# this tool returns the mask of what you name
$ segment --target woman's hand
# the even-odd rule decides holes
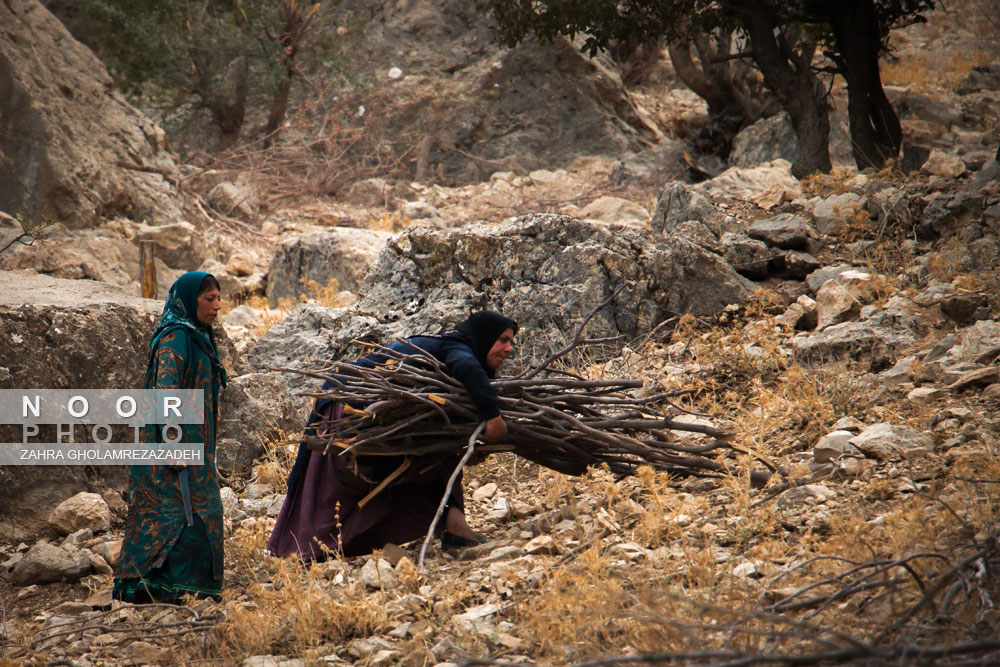
[[[499,415],[486,421],[486,427],[483,433],[483,439],[489,442],[495,442],[506,436],[507,432],[507,428],[502,416]]]

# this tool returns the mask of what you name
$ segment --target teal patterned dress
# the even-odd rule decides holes
[[[215,462],[216,416],[220,389],[225,386],[226,374],[219,361],[214,335],[209,327],[199,326],[195,317],[199,289],[207,273],[191,271],[181,276],[171,288],[161,319],[151,339],[145,387],[150,388],[204,389],[205,399],[204,423],[183,425],[183,442],[204,442],[204,464],[187,466],[194,522],[190,527],[187,523],[177,469],[167,465],[131,466],[128,496],[128,514],[121,556],[116,570],[113,597],[130,602],[177,602],[185,594],[219,599],[223,583],[223,512]],[[156,442],[157,429],[154,424],[142,430],[142,442]]]

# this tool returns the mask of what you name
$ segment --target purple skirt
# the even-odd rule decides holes
[[[355,556],[369,553],[390,543],[400,545],[426,535],[447,486],[447,482],[459,460],[455,457],[442,458],[416,457],[406,471],[361,507],[357,504],[404,461],[401,457],[349,456],[311,451],[306,469],[285,501],[267,545],[268,552],[277,556],[297,555],[310,560],[323,560],[328,552],[342,552],[344,556]],[[450,495],[448,506],[464,511],[461,473]],[[439,532],[444,526],[443,516],[438,525]]]

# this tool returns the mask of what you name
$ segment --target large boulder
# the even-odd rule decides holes
[[[292,398],[274,374],[266,373],[249,373],[232,379],[222,393],[220,401],[222,406],[218,428],[216,460],[218,468],[225,476],[246,472],[258,457],[280,440],[300,430],[304,424],[307,416],[302,409],[303,403]]]
[[[112,285],[86,280],[66,280],[28,273],[0,272],[0,388],[133,388],[143,386],[149,338],[162,311],[162,302],[143,299]],[[48,515],[63,501],[81,491],[98,492],[125,489],[127,469],[120,466],[13,466],[0,469],[0,539],[26,536],[46,527]],[[223,362],[234,378],[249,370],[220,327],[218,331]],[[19,427],[6,427],[3,442],[21,436]]]
[[[640,335],[667,318],[686,312],[704,316],[745,300],[753,287],[720,257],[684,239],[670,238],[627,224],[605,224],[549,214],[536,214],[508,220],[498,224],[476,224],[454,229],[409,228],[389,242],[367,276],[360,301],[346,310],[303,305],[266,333],[248,353],[250,363],[261,370],[271,366],[308,365],[307,360],[349,357],[359,352],[352,339],[388,340],[420,333],[436,333],[442,325],[454,323],[475,309],[492,308],[517,319],[523,328],[518,347],[521,363],[536,361],[562,345],[584,317],[610,297],[609,303],[598,311],[586,329],[588,336]],[[303,383],[289,375],[291,385]]]
[[[30,246],[16,245],[0,256],[0,270],[10,271],[27,270],[47,275],[55,278],[82,279],[107,283],[125,288],[133,294],[141,294],[138,243],[106,229],[80,230],[67,230],[59,224],[54,231],[49,232],[44,242]],[[171,268],[160,258],[158,253],[154,253],[159,296],[165,296],[172,284],[183,271]],[[7,238],[16,231],[5,225],[0,231],[0,237]]]
[[[178,166],[166,148],[163,131],[129,105],[115,89],[106,68],[93,53],[74,39],[65,27],[36,0],[9,0],[0,4],[0,211],[23,212],[32,219],[50,217],[71,227],[90,226],[95,219],[122,216],[159,222],[180,218],[179,195],[170,178]]]
[[[269,306],[275,309],[282,299],[290,298],[294,299],[328,287],[335,280],[339,290],[358,292],[366,273],[392,234],[388,232],[353,228],[333,228],[286,239],[278,248],[272,260],[268,275],[266,290]]]

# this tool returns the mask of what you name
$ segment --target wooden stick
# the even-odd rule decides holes
[[[358,509],[362,508],[373,498],[410,467],[412,461],[408,456],[397,468],[384,479],[368,494],[357,503]]]

